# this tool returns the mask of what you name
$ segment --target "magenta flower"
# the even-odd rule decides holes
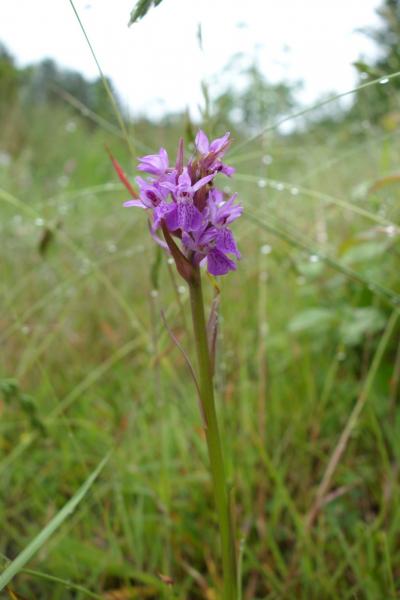
[[[161,202],[165,200],[168,195],[165,188],[161,187],[157,181],[153,182],[148,182],[140,177],[135,178],[139,188],[139,200],[130,200],[124,203],[125,207],[135,206],[138,207],[152,209],[158,206]]]
[[[207,263],[207,268],[209,273],[216,276],[223,275],[232,270],[236,270],[236,263],[226,255],[232,254],[240,259],[240,254],[233,236],[232,232],[226,228],[218,229],[206,223],[202,230],[199,230],[191,234],[183,233],[182,242],[186,249],[193,252],[193,260],[194,264],[200,264]]]
[[[229,144],[229,139],[230,133],[228,132],[222,137],[216,139],[210,143],[206,134],[201,130],[199,130],[196,136],[195,140],[195,144],[197,149],[202,156],[206,156],[212,153],[217,157],[222,157]]]
[[[215,173],[220,172],[230,177],[235,171],[235,169],[221,162],[220,158],[222,158],[228,148],[230,141],[229,142],[230,133],[228,132],[222,137],[214,140],[210,143],[205,133],[201,130],[199,130],[195,139],[195,145],[201,157],[200,161],[200,165],[203,169],[211,171]]]
[[[196,135],[195,144],[196,151],[185,167],[183,141],[180,139],[175,167],[170,167],[167,151],[162,147],[158,154],[144,156],[139,159],[138,169],[152,175],[145,179],[141,177],[136,178],[140,194],[133,194],[134,198],[124,203],[126,207],[139,207],[147,210],[152,214],[151,233],[156,242],[165,247],[166,245],[157,234],[157,230],[162,229],[166,243],[176,262],[179,271],[185,278],[189,277],[191,266],[206,265],[209,273],[216,276],[223,275],[237,268],[234,258],[240,259],[240,254],[232,231],[227,227],[242,215],[242,205],[235,204],[237,193],[229,197],[213,185],[217,173],[231,175],[235,170],[221,161],[230,143],[229,133],[210,142],[204,132],[200,130]],[[117,163],[113,160],[121,180],[126,184],[126,177]],[[174,239],[181,242],[180,249]],[[129,191],[133,191],[129,183]]]
[[[222,191],[216,188],[215,188],[210,191],[209,196],[208,209],[209,207],[209,218],[211,223],[216,226],[221,226],[229,224],[241,216],[244,208],[240,205],[233,205],[237,197],[237,193],[233,194],[226,202],[224,199],[224,195]]]
[[[165,174],[169,168],[169,161],[167,152],[164,148],[160,148],[159,154],[142,156],[139,160],[138,170],[139,170],[155,175],[159,176]]]

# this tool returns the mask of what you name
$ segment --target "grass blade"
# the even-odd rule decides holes
[[[132,156],[135,156],[134,147],[129,136],[123,117],[117,103],[117,101],[110,86],[109,82],[105,76],[89,38],[85,28],[73,1],[74,0],[69,0],[71,6],[92,55],[97,67],[104,87],[109,99],[122,133],[126,141],[129,150]]]
[[[23,568],[55,532],[72,513],[78,505],[84,498],[92,485],[108,461],[110,456],[109,452],[98,465],[81,487],[75,494],[45,527],[12,562],[3,572],[0,576],[0,591],[2,591],[5,587]]]
[[[283,117],[272,124],[265,127],[239,144],[237,144],[235,150],[231,154],[231,158],[235,155],[244,147],[260,138],[267,132],[277,130],[283,124],[308,114],[342,98],[355,93],[359,91],[379,84],[383,78],[381,75],[380,77],[362,84],[349,90],[333,95],[299,111]],[[397,71],[390,74],[384,75],[384,79],[390,81],[393,79],[400,77],[400,71]]]

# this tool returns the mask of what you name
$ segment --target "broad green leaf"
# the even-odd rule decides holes
[[[360,308],[350,309],[346,311],[346,315],[339,328],[339,334],[342,341],[348,345],[356,345],[360,343],[365,335],[376,333],[384,328],[386,320],[384,314],[378,309],[371,307]]]
[[[136,22],[145,16],[149,10],[153,5],[156,7],[163,1],[161,0],[138,0],[134,8],[131,13],[130,19],[128,24],[129,26]]]
[[[369,242],[361,243],[357,245],[352,247],[347,251],[343,255],[343,262],[347,264],[369,262],[379,257],[386,252],[387,248],[387,242],[377,242]]]
[[[336,314],[332,309],[318,308],[313,309],[308,309],[301,312],[294,316],[292,320],[289,322],[288,327],[289,331],[293,333],[299,333],[311,330],[315,333],[315,330],[322,331],[329,329],[336,319]]]
[[[23,568],[47,541],[50,537],[63,523],[73,512],[78,505],[83,499],[109,459],[110,452],[100,463],[76,493],[41,531],[15,559],[7,567],[0,576],[0,591],[2,591],[8,584]]]

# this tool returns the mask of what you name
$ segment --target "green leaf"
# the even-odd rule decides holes
[[[363,308],[349,309],[346,313],[346,315],[340,326],[339,333],[341,340],[348,345],[358,345],[362,340],[365,335],[376,333],[384,328],[386,321],[384,314],[378,309],[371,307],[365,307]]]
[[[135,7],[132,11],[128,25],[129,26],[136,22],[145,16],[149,10],[154,4],[155,7],[160,4],[162,0],[138,0]]]
[[[23,568],[47,541],[50,537],[73,512],[78,505],[83,499],[109,459],[111,453],[108,453],[91,474],[81,487],[75,494],[32,541],[28,545],[9,565],[0,576],[0,591],[2,591],[8,584]]]
[[[288,327],[289,331],[293,333],[299,333],[310,330],[314,332],[317,330],[321,332],[329,329],[336,319],[336,314],[332,309],[318,308],[313,309],[308,309],[301,312],[294,316],[294,318],[289,322]]]
[[[356,68],[359,73],[367,74],[368,75],[372,78],[377,78],[381,76],[382,72],[378,69],[375,68],[360,60],[353,62],[353,66]]]
[[[343,254],[343,261],[347,264],[356,263],[369,262],[379,257],[386,252],[388,246],[387,242],[365,242],[352,247]]]

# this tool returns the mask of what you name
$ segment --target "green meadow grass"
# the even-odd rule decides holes
[[[17,109],[9,114],[2,135],[2,146],[10,152],[11,163],[0,166],[0,222],[2,246],[0,336],[2,350],[0,415],[1,567],[5,568],[51,521],[112,449],[110,460],[72,513],[14,577],[4,597],[67,599],[217,598],[220,581],[218,537],[207,465],[206,448],[195,390],[185,360],[166,329],[160,314],[194,361],[187,289],[164,256],[157,272],[157,252],[148,234],[144,212],[121,208],[127,195],[115,177],[103,145],[108,144],[127,172],[134,173],[134,164],[117,135],[85,121],[69,107],[33,111],[29,123]],[[234,225],[243,257],[236,272],[223,280],[216,385],[235,508],[244,599],[367,599],[396,598],[400,591],[399,427],[398,404],[400,363],[399,342],[399,184],[380,179],[398,171],[400,154],[396,133],[371,126],[360,134],[341,128],[280,138],[271,132],[250,143],[238,138],[230,154],[238,174],[225,184],[238,191],[247,216]],[[138,155],[163,145],[173,151],[181,130],[178,125],[156,127],[142,122],[131,136]],[[214,287],[205,279],[206,296],[211,304]],[[159,574],[174,578],[170,587]]]

